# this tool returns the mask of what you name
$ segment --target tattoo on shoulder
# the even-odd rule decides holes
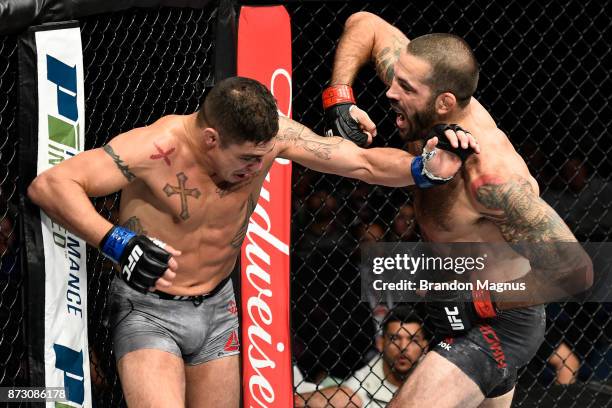
[[[257,204],[253,195],[249,195],[246,204],[246,209],[245,216],[241,225],[238,231],[234,237],[231,242],[232,247],[236,249],[241,247],[243,241],[246,235],[248,228],[250,217],[255,209]]]
[[[500,217],[494,217],[505,240],[510,243],[527,242],[542,242],[575,241],[574,236],[561,218],[547,203],[537,196],[528,180],[521,177],[516,177],[505,181],[495,180],[476,181],[475,196],[478,201],[488,209],[502,212]]]
[[[135,216],[131,216],[133,217],[128,218],[122,225],[132,231],[140,235],[147,235],[147,231],[144,228],[139,218]]]
[[[117,155],[109,144],[108,144],[103,147],[104,151],[112,158],[116,165],[123,175],[129,182],[133,181],[136,177],[129,169],[128,165],[124,163],[122,159]]]
[[[326,160],[331,160],[331,155],[333,150],[338,148],[339,144],[343,142],[343,138],[333,137],[322,137],[315,134],[304,126],[296,123],[288,126],[280,132],[277,137],[278,140],[285,141],[293,144],[297,147],[299,147],[321,159]]]
[[[155,160],[157,160],[162,159],[165,163],[166,165],[170,166],[171,164],[169,157],[175,150],[174,146],[166,151],[165,151],[155,143],[154,144],[154,145],[158,153],[159,154],[154,154],[150,156],[150,159]]]
[[[402,50],[407,46],[407,39],[394,35],[391,46],[382,49],[375,58],[375,65],[378,76],[388,85],[392,82],[394,75],[394,63],[398,60]]]

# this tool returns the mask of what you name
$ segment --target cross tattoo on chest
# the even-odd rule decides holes
[[[180,217],[184,220],[189,218],[188,204],[187,197],[190,196],[197,199],[201,196],[201,192],[197,188],[189,189],[184,186],[188,178],[183,172],[177,173],[178,186],[171,186],[170,184],[166,184],[163,190],[166,194],[169,197],[175,194],[179,194],[181,201],[181,210]]]

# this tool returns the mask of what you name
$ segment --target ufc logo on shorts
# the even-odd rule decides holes
[[[454,330],[464,330],[464,325],[461,319],[460,319],[456,316],[460,313],[459,312],[456,306],[451,310],[447,307],[444,308],[445,311],[448,319],[451,324],[451,328]]]
[[[128,258],[128,262],[123,268],[123,273],[127,280],[131,280],[131,273],[134,269],[143,252],[139,245],[135,245]]]

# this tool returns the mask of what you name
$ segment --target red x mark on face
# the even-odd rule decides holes
[[[170,159],[167,157],[175,151],[175,148],[173,147],[167,151],[163,151],[155,142],[154,144],[155,148],[156,148],[159,153],[160,154],[154,154],[149,157],[154,160],[159,159],[163,159],[165,163],[169,166],[171,165]]]

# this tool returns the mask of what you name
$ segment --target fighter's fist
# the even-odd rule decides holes
[[[115,262],[119,264],[121,278],[138,291],[145,293],[157,285],[162,287],[169,286],[168,278],[174,278],[174,272],[170,269],[176,269],[176,261],[171,260],[172,255],[178,255],[180,252],[170,249],[172,253],[165,249],[166,245],[160,241],[142,235],[138,235],[128,229],[118,226],[113,226],[101,241],[100,246],[103,254]]]
[[[326,136],[330,136],[337,135],[349,140],[362,147],[369,145],[376,134],[376,127],[367,114],[355,105],[355,101],[351,87],[347,85],[334,85],[325,89],[322,95],[325,114],[325,132]]]
[[[480,148],[477,140],[473,137],[469,131],[465,130],[460,126],[456,124],[438,124],[433,127],[429,133],[427,139],[438,137],[439,139],[436,148],[448,151],[457,155],[463,163],[471,154],[480,152]]]
[[[421,156],[414,159],[411,168],[413,178],[416,185],[421,188],[427,188],[446,183],[451,180],[461,167],[463,162],[472,154],[480,152],[480,148],[476,139],[467,131],[455,124],[441,124],[435,126],[427,136],[427,141]]]

